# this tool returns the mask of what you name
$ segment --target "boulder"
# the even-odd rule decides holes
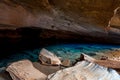
[[[61,65],[61,62],[59,58],[54,54],[43,48],[40,53],[39,57],[39,61],[40,60],[42,64],[49,65]]]
[[[8,66],[9,67],[5,70],[8,71],[13,80],[45,80],[47,76],[35,68],[33,66],[32,62],[28,60],[20,60],[22,61],[15,62]]]
[[[120,80],[120,76],[116,71],[112,69],[106,68],[97,64],[87,61],[80,61],[82,62],[78,62],[75,66],[61,70],[56,72],[56,73],[49,75],[47,80]]]

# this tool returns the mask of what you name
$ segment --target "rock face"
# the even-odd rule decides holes
[[[107,4],[104,0],[92,0],[94,1],[88,0],[86,1],[82,0],[76,1],[78,0],[71,1],[73,0],[66,0],[68,1],[60,0],[35,0],[37,1],[31,0],[28,1],[24,0],[1,0],[0,10],[0,17],[1,15],[0,22],[2,24],[8,24],[20,26],[31,26],[29,25],[36,26],[41,26],[47,22],[48,24],[45,25],[49,25],[49,26],[53,24],[54,26],[58,26],[62,25],[61,23],[63,23],[64,23],[63,26],[66,27],[70,24],[70,27],[73,23],[74,25],[74,22],[68,22],[73,19],[74,19],[76,24],[78,22],[82,25],[82,23],[84,24],[88,24],[92,23],[93,24],[97,24],[107,26],[109,20],[113,13],[112,11],[117,7],[119,6],[119,2],[120,0],[107,0]],[[57,20],[56,22],[60,23],[60,24],[59,25],[55,25],[52,20]],[[63,18],[67,18],[64,15],[65,15],[72,18],[69,20],[67,17],[68,20],[63,19]],[[83,26],[87,26],[88,25],[83,25]],[[58,14],[59,12],[60,14],[60,15]],[[62,19],[60,19],[61,16]],[[52,22],[52,24],[49,23]],[[45,20],[46,22],[44,22]],[[19,14],[20,13],[22,14]]]
[[[31,62],[28,60],[24,60],[16,62],[12,63],[9,67],[8,65],[8,68],[5,70],[8,71],[13,80],[45,80],[46,79],[46,75],[41,72],[35,68],[33,67],[32,62]]]
[[[120,75],[114,70],[106,68],[90,62],[86,61],[82,61],[82,62],[77,63],[75,66],[61,70],[56,72],[56,73],[49,75],[47,80],[118,80],[120,79]]]
[[[85,40],[90,41],[96,40],[96,41],[100,42],[117,43],[117,44],[120,43],[119,40],[120,38],[118,32],[119,34],[119,29],[116,30],[116,28],[109,30],[106,31],[105,29],[107,26],[109,21],[112,16],[113,12],[114,9],[119,6],[120,0],[107,0],[107,4],[105,0],[92,0],[94,1],[89,0],[85,1],[86,0],[73,0],[75,1],[69,0],[65,0],[67,1],[61,0],[35,0],[37,1],[31,0],[28,1],[24,0],[1,0],[0,3],[0,29],[14,29],[27,26],[28,27],[32,26],[47,29],[56,30],[58,34],[59,29],[60,30],[69,31],[75,33],[76,33],[82,37],[82,38],[80,39],[85,38]],[[5,25],[9,25],[10,26],[5,26]],[[7,35],[10,36],[12,35]]]
[[[61,65],[61,62],[59,58],[54,54],[43,48],[40,53],[39,58],[39,60],[43,63],[41,64],[52,65]]]

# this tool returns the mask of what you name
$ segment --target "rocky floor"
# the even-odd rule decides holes
[[[65,78],[65,80],[70,77],[69,75],[72,75],[72,73],[71,74],[68,73],[71,71],[71,69],[73,69],[73,72],[75,70],[75,72],[74,75],[81,74],[81,76],[80,75],[81,79],[85,80],[83,78],[87,77],[86,78],[90,78],[86,80],[90,80],[91,77],[88,76],[85,76],[83,77],[82,73],[80,73],[75,70],[77,67],[76,65],[83,67],[83,69],[84,69],[89,72],[88,73],[84,72],[85,73],[87,74],[90,73],[92,77],[93,76],[92,79],[97,80],[96,78],[97,78],[97,77],[96,78],[94,77],[94,73],[99,75],[98,78],[101,78],[99,77],[100,76],[98,73],[95,73],[96,71],[94,72],[94,70],[99,70],[101,72],[101,69],[99,69],[99,68],[102,68],[104,72],[106,72],[106,75],[108,74],[109,75],[109,77],[112,75],[112,78],[111,79],[113,80],[116,79],[116,80],[119,80],[119,78],[120,76],[117,75],[116,72],[113,71],[112,72],[110,72],[111,70],[109,71],[109,69],[107,69],[108,70],[108,72],[106,71],[106,68],[103,68],[104,67],[98,66],[98,65],[102,65],[107,67],[112,68],[112,67],[115,67],[115,68],[113,68],[114,69],[119,73],[120,73],[120,69],[117,67],[120,66],[118,63],[120,63],[119,61],[119,58],[118,58],[120,55],[119,53],[120,53],[120,50],[119,49],[116,49],[112,51],[108,51],[108,52],[106,52],[105,54],[104,53],[100,55],[94,56],[94,58],[91,57],[90,56],[84,55],[83,56],[81,55],[83,57],[80,57],[80,59],[77,59],[77,61],[78,63],[76,65],[71,65],[71,67],[70,67],[70,63],[69,66],[66,67],[63,65],[63,66],[58,66],[58,65],[55,65],[53,66],[53,65],[50,65],[50,63],[49,63],[49,59],[46,58],[47,62],[45,62],[46,64],[42,64],[41,61],[35,62],[32,63],[35,69],[35,68],[40,71],[40,72],[48,76],[48,78],[49,80],[55,80],[57,78],[61,80],[60,78],[63,78],[64,79]],[[0,69],[0,80],[12,80],[9,74],[10,72],[9,73],[6,71],[6,68],[4,67]],[[17,67],[17,65],[23,65],[18,62],[13,62],[12,64],[9,65],[14,65],[15,68],[15,64],[18,64],[16,65],[16,70],[17,70],[17,68],[19,69],[22,69],[23,68]],[[78,76],[74,77],[71,76],[71,78],[73,78],[73,80],[76,78],[78,78]],[[104,78],[106,78],[107,77],[108,79],[107,80],[109,80],[109,78],[107,76],[104,76],[104,78],[102,80],[104,80]],[[40,56],[44,56],[45,57],[45,55],[47,56],[47,54],[42,54]],[[41,50],[41,53],[43,52],[46,52],[46,50]],[[70,69],[70,71],[69,72],[67,72],[67,74],[66,74],[66,71],[67,69],[69,70]],[[12,74],[11,76],[19,74],[19,73]],[[46,61],[44,59],[42,59],[42,57],[41,57],[41,59],[39,60]],[[65,66],[67,63],[69,63],[68,59],[67,61],[65,61],[66,62]],[[52,75],[51,74],[54,73],[54,76],[53,77],[51,77]],[[88,63],[90,63],[88,67],[84,67],[88,65]],[[115,78],[113,75],[119,76]],[[64,75],[63,76],[60,76],[56,74]],[[54,63],[51,63],[51,64],[57,64],[53,61]],[[51,54],[52,53],[47,51],[47,53],[50,53]],[[54,60],[53,58],[51,58],[51,61],[52,61],[52,59]],[[88,61],[88,62],[84,62],[84,59],[85,61]],[[90,67],[90,69],[86,70],[88,68]],[[10,66],[7,68],[10,69]],[[25,62],[25,64],[29,64]],[[114,62],[111,64],[110,62]],[[82,70],[82,68],[81,69],[79,68],[78,69]],[[115,64],[115,65],[112,65],[112,64]],[[98,69],[95,69],[95,68],[98,68]],[[26,75],[29,75],[29,74],[26,74]],[[20,78],[20,76],[17,77]],[[74,69],[75,66],[76,68]],[[82,62],[81,60],[83,60]],[[90,62],[92,62],[91,64]],[[94,63],[96,63],[95,65]],[[12,70],[12,67],[11,67]],[[51,56],[51,57],[53,57]],[[89,62],[89,61],[91,61]],[[80,65],[79,64],[80,63]],[[97,66],[95,67],[95,66]],[[13,68],[13,69],[15,69]],[[94,68],[92,69],[92,68]],[[90,70],[90,72],[89,71]],[[13,72],[14,73],[14,71]],[[91,72],[92,71],[92,73]],[[105,74],[103,73],[103,74]],[[50,56],[50,55],[49,55]],[[24,61],[24,60],[23,60]],[[84,64],[83,64],[84,63]],[[110,64],[109,64],[110,63]],[[98,64],[98,65],[97,64]],[[117,65],[116,65],[117,64]],[[22,66],[21,66],[22,67]],[[27,66],[26,66],[27,67]],[[24,70],[24,69],[23,69]],[[63,70],[63,71],[62,71]],[[65,71],[64,71],[65,70]],[[58,72],[57,72],[58,71]],[[64,73],[63,73],[64,72]],[[110,72],[110,73],[109,73]],[[64,76],[65,75],[65,76]],[[50,78],[51,77],[51,78]],[[55,79],[54,79],[55,78]],[[21,80],[21,79],[20,80]]]

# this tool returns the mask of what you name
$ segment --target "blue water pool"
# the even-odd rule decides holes
[[[119,49],[120,47],[120,45],[110,45],[94,44],[58,44],[54,45],[50,45],[43,48],[45,48],[54,53],[58,56],[63,58],[64,59],[68,58],[69,59],[72,61],[75,61],[73,60],[79,57],[81,53],[84,53],[92,56],[95,55],[100,52],[101,54],[101,52],[103,53],[107,51],[109,51],[115,49]],[[7,58],[5,59],[0,60],[0,67],[5,66],[10,63],[18,60],[25,59],[30,59],[32,61],[36,61],[38,60],[38,56],[41,49],[42,48],[36,48],[38,49],[31,50],[21,51],[17,53],[15,53]]]

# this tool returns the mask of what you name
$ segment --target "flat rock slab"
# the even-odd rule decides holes
[[[47,76],[35,68],[34,67],[31,61],[27,60],[20,60],[22,61],[15,62],[8,66],[9,67],[5,70],[8,71],[13,80],[46,80],[46,78]]]

